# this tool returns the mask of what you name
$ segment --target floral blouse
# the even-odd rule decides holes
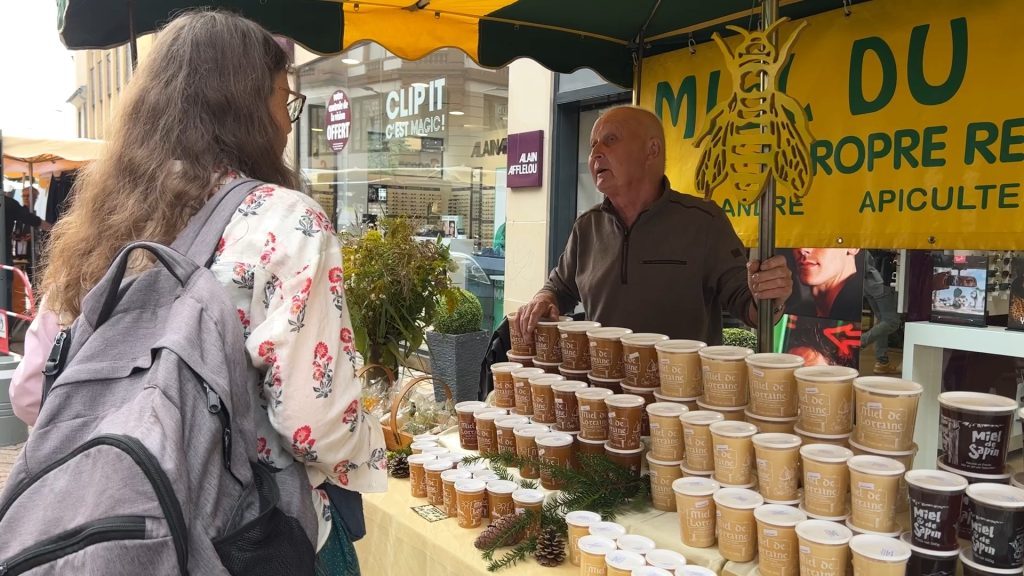
[[[264,410],[256,413],[258,459],[281,469],[294,460],[304,462],[313,488],[326,480],[357,492],[384,492],[387,486],[384,440],[380,424],[361,409],[361,388],[354,376],[355,358],[351,317],[345,302],[341,250],[329,219],[314,200],[298,192],[273,185],[261,185],[247,197],[229,223],[218,247],[212,270],[229,292],[243,329],[250,361],[264,376],[258,399]],[[314,501],[320,513],[320,547],[329,533],[330,517],[327,496],[320,490],[314,490]]]

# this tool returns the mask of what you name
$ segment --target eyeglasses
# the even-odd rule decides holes
[[[306,99],[306,96],[300,93],[288,89],[289,94],[293,96],[287,103],[287,108],[290,120],[294,124],[299,118],[303,110]]]

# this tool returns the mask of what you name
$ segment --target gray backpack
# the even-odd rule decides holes
[[[242,200],[260,182],[236,180],[223,187],[191,221],[171,248],[148,242],[131,243],[116,258],[106,274],[84,299],[81,316],[58,338],[47,364],[48,387],[39,419],[0,496],[0,576],[31,575],[230,575],[314,574],[316,522],[305,468],[297,463],[282,471],[269,470],[256,462],[254,410],[258,410],[259,378],[246,357],[241,324],[226,292],[208,267],[224,229]],[[147,250],[158,262],[137,277],[124,280],[130,256],[137,250]]]

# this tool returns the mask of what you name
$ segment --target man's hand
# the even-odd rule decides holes
[[[747,275],[748,285],[755,301],[754,305],[756,311],[756,302],[762,300],[771,300],[773,317],[777,320],[792,292],[793,288],[792,273],[787,264],[786,259],[782,256],[775,256],[763,262],[757,261],[750,261],[747,265]]]
[[[520,332],[527,343],[532,343],[533,339],[533,334],[539,320],[546,318],[558,318],[560,313],[555,296],[549,292],[543,291],[539,291],[529,303],[521,307],[518,311],[516,320],[518,324]]]
[[[47,221],[42,221],[40,225],[41,230],[49,232],[52,228],[52,224]]]

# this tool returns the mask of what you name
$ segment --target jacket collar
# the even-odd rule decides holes
[[[659,197],[649,206],[641,212],[637,219],[637,221],[648,212],[654,212],[660,210],[663,206],[671,201],[674,192],[667,176],[663,176],[662,181],[662,191]],[[600,206],[601,211],[609,214],[616,218],[617,221],[622,222],[621,218],[614,206],[610,201],[606,195]]]

